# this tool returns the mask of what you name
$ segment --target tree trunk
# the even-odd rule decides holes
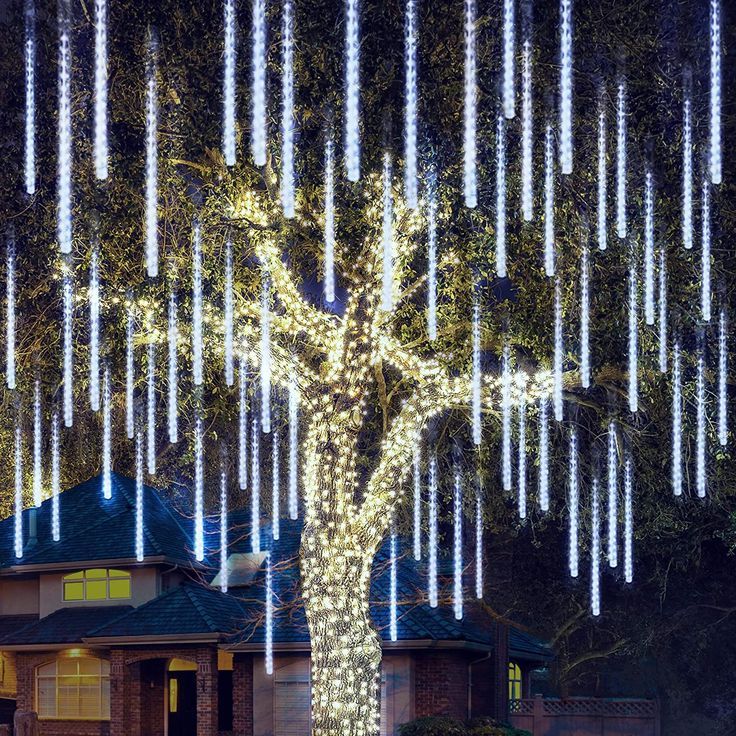
[[[302,538],[302,575],[304,600],[311,641],[312,735],[317,736],[375,736],[380,731],[380,702],[381,640],[371,624],[369,610],[370,573],[375,550],[362,548],[349,533],[311,521],[305,525]]]

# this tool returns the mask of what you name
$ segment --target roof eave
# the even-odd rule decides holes
[[[460,640],[443,640],[422,639],[418,640],[401,640],[394,642],[382,641],[382,650],[417,649],[437,649],[475,651],[492,651],[494,647],[489,644]],[[297,652],[311,652],[311,646],[309,642],[273,642],[274,652],[282,651]],[[261,643],[246,642],[237,644],[226,644],[221,648],[235,652],[262,652],[266,646]]]
[[[221,633],[200,633],[196,634],[179,634],[157,635],[123,636],[97,636],[83,637],[83,643],[93,645],[123,645],[154,644],[163,643],[167,644],[180,642],[185,643],[215,643],[221,640],[225,636]]]
[[[119,558],[112,558],[92,560],[79,560],[51,563],[45,563],[17,564],[0,569],[0,576],[7,576],[37,572],[41,573],[66,570],[92,566],[106,566],[123,565],[142,566],[148,564],[170,564],[189,567],[195,569],[203,566],[188,560],[181,560],[162,555],[145,557],[141,563],[135,557]]]

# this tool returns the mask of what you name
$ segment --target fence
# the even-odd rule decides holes
[[[538,696],[531,699],[509,700],[509,715],[512,726],[530,731],[535,736],[660,736],[660,724],[658,704],[655,700],[630,699],[571,698],[567,699],[549,699]]]

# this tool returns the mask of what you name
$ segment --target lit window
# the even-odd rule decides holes
[[[85,657],[67,657],[39,666],[36,671],[36,708],[40,718],[64,720],[110,720],[110,700],[109,661]]]
[[[68,574],[63,577],[63,601],[81,601],[122,600],[131,598],[131,584],[130,573],[122,570],[102,568],[95,568]]]
[[[522,698],[522,675],[521,670],[518,664],[514,662],[509,662],[508,676],[509,694],[509,700],[518,700]]]

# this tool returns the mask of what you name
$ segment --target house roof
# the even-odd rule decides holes
[[[59,512],[61,528],[61,541],[53,543],[51,531],[52,501],[48,498],[38,509],[26,509],[23,513],[24,555],[18,560],[14,552],[14,519],[10,517],[0,521],[0,558],[3,562],[0,571],[14,571],[22,567],[58,565],[70,563],[135,559],[135,483],[131,478],[112,473],[112,499],[104,499],[102,492],[102,476],[96,476],[59,494]],[[144,553],[146,557],[157,557],[174,562],[191,562],[189,535],[157,490],[149,486],[144,486]],[[29,537],[34,514],[36,530],[35,540]]]

